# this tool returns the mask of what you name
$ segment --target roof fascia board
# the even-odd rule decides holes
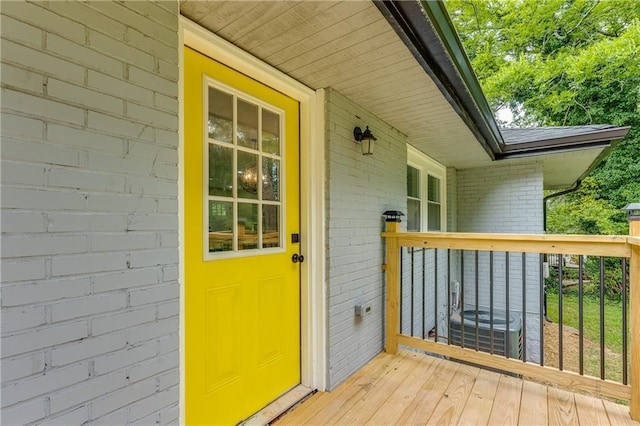
[[[497,160],[520,158],[562,153],[577,151],[588,149],[608,148],[612,146],[612,141],[608,140],[603,141],[593,142],[578,144],[574,144],[562,146],[554,146],[532,150],[518,151],[500,154],[497,158]]]
[[[381,1],[375,0],[375,4],[408,48],[448,101],[489,155],[491,159],[495,159],[497,154],[502,152],[503,141],[499,129],[455,31],[443,5],[434,1]],[[430,21],[425,18],[425,12]]]
[[[591,143],[604,142],[608,143],[614,140],[618,140],[624,138],[631,127],[619,127],[621,128],[608,129],[558,138],[553,138],[520,143],[506,144],[504,148],[504,154],[519,152],[536,151],[545,148],[549,148],[560,149],[574,145],[582,145]]]

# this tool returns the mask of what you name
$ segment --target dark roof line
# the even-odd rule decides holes
[[[494,116],[442,1],[430,0],[374,0],[375,4],[420,64],[489,155],[492,160],[530,156],[584,149],[610,147],[612,143],[624,137],[630,129],[606,125],[556,127],[554,132],[544,132],[551,128],[517,129],[499,129]],[[525,137],[513,138],[514,131],[522,131]],[[591,168],[605,156],[601,155]],[[610,150],[605,149],[603,155]]]
[[[610,146],[615,141],[620,140],[626,136],[631,127],[618,127],[606,125],[598,126],[552,127],[546,127],[531,129],[504,129],[505,143],[503,153],[499,154],[497,158],[504,158],[518,156],[545,154],[552,152],[559,152]],[[537,137],[527,139],[527,133],[534,133]]]
[[[426,72],[433,80],[442,93],[492,159],[496,159],[496,153],[502,152],[503,140],[492,112],[484,95],[443,4],[438,1],[408,1],[396,0],[384,1],[374,0],[375,4]],[[424,19],[426,12],[428,19]]]

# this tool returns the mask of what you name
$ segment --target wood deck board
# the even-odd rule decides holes
[[[371,373],[361,375],[357,380],[343,383],[332,392],[323,394],[312,407],[308,407],[309,411],[306,415],[298,417],[295,410],[283,419],[294,425],[306,424],[311,425],[315,424],[320,425],[335,423],[335,417],[340,417],[366,393],[370,389],[375,387],[376,383],[388,374],[398,368],[405,359],[401,356],[394,357],[384,353],[384,357],[379,356],[374,359],[376,366]]]
[[[480,372],[480,368],[464,365],[462,365],[454,377],[426,423],[433,424],[456,424],[474,385],[477,377]]]
[[[631,420],[628,407],[594,397],[571,393],[565,390],[491,372],[466,365],[401,349],[396,357],[383,352],[331,392],[319,392],[278,420],[276,424],[309,425],[357,424],[381,425],[394,424],[406,425],[411,424],[539,425],[575,424],[586,425],[640,425]]]
[[[337,416],[333,419],[339,424],[365,424],[375,412],[403,382],[406,377],[412,375],[420,363],[416,358],[416,353],[405,352],[399,355],[405,359],[400,366],[391,370],[374,386],[365,390],[362,395],[350,408],[343,412],[342,416]]]
[[[490,416],[498,386],[500,376],[487,370],[481,370],[478,375],[462,413],[458,421],[458,425],[465,425],[474,426],[480,424],[484,424],[488,422]]]
[[[607,400],[602,400],[603,404],[610,421],[611,425],[628,426],[636,426],[640,423],[631,420],[629,407],[623,405],[617,404]]]
[[[574,396],[578,418],[580,425],[607,425],[611,424],[602,400],[592,396],[588,396],[576,393]]]
[[[563,389],[552,387],[548,387],[548,395],[549,425],[579,425],[578,414],[577,416],[574,394]]]
[[[524,381],[522,385],[522,390],[520,407],[519,422],[520,425],[547,425],[549,421],[548,414],[548,390],[546,386],[536,383],[528,381]]]
[[[488,424],[517,424],[519,419],[521,398],[522,395],[523,381],[519,379],[501,374],[494,401],[498,402],[493,404],[489,418]]]
[[[431,356],[428,362],[420,362],[414,371],[406,377],[406,378],[400,385],[377,410],[368,420],[369,423],[378,424],[393,424],[401,417],[409,403],[413,401],[416,395],[421,389],[426,381],[428,381],[440,364],[441,360]]]
[[[436,370],[432,376],[427,379],[406,408],[396,423],[400,425],[415,424],[423,423],[428,419],[449,385],[451,381],[460,368],[460,364],[454,363],[439,359]]]

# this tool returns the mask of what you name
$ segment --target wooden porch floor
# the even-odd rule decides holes
[[[333,391],[317,393],[293,410],[276,421],[276,425],[314,425],[355,424],[383,425],[398,424],[520,425],[640,425],[629,418],[628,407],[597,398],[535,383],[442,359],[405,350],[395,356],[382,353]]]

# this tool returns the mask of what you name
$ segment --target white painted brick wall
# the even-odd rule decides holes
[[[458,192],[458,232],[516,233],[525,233],[538,234],[543,232],[542,202],[543,198],[543,168],[541,160],[522,160],[484,168],[459,170],[457,174]],[[539,360],[539,328],[540,276],[539,256],[527,254],[526,265],[527,356],[531,361]],[[509,312],[520,316],[522,312],[522,258],[520,253],[512,253],[509,274]],[[495,253],[494,258],[494,308],[504,310],[506,307],[506,286],[505,257],[504,253]],[[475,303],[475,261],[473,253],[465,253],[464,293],[466,306],[471,309]],[[489,262],[487,253],[481,253],[478,267],[479,289],[478,302],[481,308],[489,307]]]
[[[3,2],[1,9],[2,43],[2,197],[1,332],[2,389],[1,424],[78,424],[175,423],[178,418],[179,381],[177,208],[178,144],[178,2],[15,2]]]
[[[379,233],[385,228],[381,214],[387,210],[406,210],[406,140],[404,136],[371,114],[365,111],[334,90],[328,90],[326,95],[327,179],[326,201],[327,205],[327,277],[329,316],[329,361],[328,382],[331,389],[361,367],[382,349],[384,332],[383,291],[383,274],[380,267],[384,263],[383,242]],[[378,139],[373,157],[362,156],[360,147],[353,142],[353,127],[368,125]],[[373,313],[362,321],[355,320],[354,305],[367,302],[371,304]]]

